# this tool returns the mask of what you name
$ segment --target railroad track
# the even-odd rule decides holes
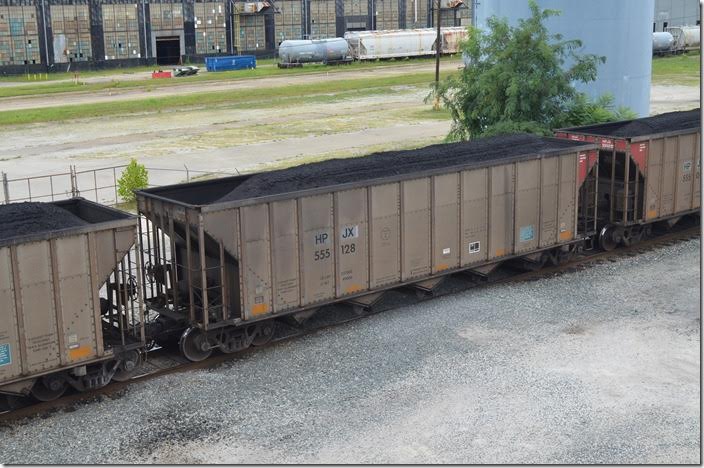
[[[408,288],[388,291],[380,302],[368,313],[360,315],[350,306],[342,304],[326,306],[299,327],[286,322],[278,322],[276,333],[272,340],[262,347],[274,346],[282,342],[326,329],[338,326],[392,309],[412,305],[434,298],[465,291],[481,286],[529,281],[552,277],[566,273],[579,271],[609,261],[617,261],[621,258],[631,257],[650,251],[700,237],[700,227],[698,222],[687,219],[669,232],[646,239],[633,246],[620,248],[610,252],[593,250],[584,252],[565,264],[547,267],[534,271],[519,271],[509,268],[501,268],[484,281],[459,273],[451,275],[430,295],[408,294]],[[252,347],[234,354],[216,354],[200,362],[191,362],[179,355],[178,350],[160,349],[150,352],[142,373],[125,382],[113,382],[102,388],[81,393],[70,393],[54,401],[35,403],[0,413],[0,424],[5,424],[25,418],[52,413],[61,410],[71,410],[77,405],[118,395],[130,385],[164,375],[214,367],[256,351],[260,347]]]

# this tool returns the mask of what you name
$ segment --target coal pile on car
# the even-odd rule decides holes
[[[392,151],[375,153],[362,157],[330,160],[302,165],[286,169],[254,174],[216,202],[224,202],[285,193],[301,190],[356,182],[469,164],[479,164],[491,161],[510,160],[523,155],[536,155],[581,145],[585,143],[541,137],[527,134],[513,134],[449,144],[439,144],[413,150]]]
[[[29,235],[51,232],[57,230],[90,224],[71,212],[50,203],[29,202],[0,205],[0,240]]]
[[[649,117],[633,120],[581,127],[576,127],[572,130],[578,130],[585,133],[624,138],[635,137],[695,128],[699,128],[701,119],[700,114],[700,109],[694,109],[686,112],[681,111],[671,112]]]

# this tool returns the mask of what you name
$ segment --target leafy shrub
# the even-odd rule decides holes
[[[136,159],[132,159],[128,165],[124,170],[118,182],[118,195],[126,202],[131,202],[135,200],[135,196],[134,191],[148,187],[148,172],[145,166],[137,162]]]
[[[558,10],[541,9],[535,0],[528,0],[531,12],[529,17],[518,21],[518,26],[510,26],[507,20],[493,17],[488,20],[488,27],[485,31],[469,26],[467,39],[460,44],[466,66],[461,72],[446,79],[428,97],[440,98],[453,117],[453,123],[447,141],[458,141],[504,133],[525,132],[548,135],[556,128],[620,120],[635,116],[628,108],[615,108],[613,96],[605,95],[593,101],[574,87],[577,82],[588,83],[597,79],[598,66],[606,61],[606,57],[579,53],[583,43],[577,39],[566,40],[560,34],[551,34],[545,23],[549,18],[560,14]]]

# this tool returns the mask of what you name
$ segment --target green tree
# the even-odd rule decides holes
[[[137,162],[136,159],[132,159],[124,170],[118,182],[118,195],[126,202],[131,202],[135,200],[135,196],[134,191],[148,187],[148,172],[145,166]]]
[[[470,26],[467,39],[460,45],[467,64],[461,72],[443,81],[434,91],[452,115],[453,122],[448,141],[456,141],[516,131],[550,135],[552,129],[564,126],[615,120],[634,116],[625,109],[613,110],[613,97],[607,95],[592,103],[586,96],[575,89],[572,83],[579,82],[587,83],[596,79],[598,63],[605,63],[605,57],[575,52],[582,45],[579,39],[564,40],[560,34],[549,34],[544,22],[550,17],[560,15],[558,10],[541,10],[534,0],[529,0],[530,17],[520,20],[514,28],[504,19],[490,17],[486,33]]]

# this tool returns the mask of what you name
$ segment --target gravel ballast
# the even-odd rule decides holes
[[[70,212],[64,209],[49,203],[31,202],[23,202],[0,205],[0,240],[27,235],[46,233],[56,230],[85,225],[89,223]]]
[[[371,154],[363,157],[335,159],[301,165],[285,169],[260,173],[253,175],[229,193],[216,202],[224,202],[291,192],[295,191],[375,179],[455,166],[507,161],[523,156],[536,156],[551,152],[561,151],[568,152],[588,143],[548,138],[527,134],[513,134],[456,143],[434,145],[412,150],[390,151]]]
[[[700,463],[699,421],[699,240],[694,240],[537,281],[489,286],[402,307],[245,354],[218,368],[172,375],[132,385],[123,395],[78,405],[71,409],[1,427],[0,462],[5,463],[413,463]]]

